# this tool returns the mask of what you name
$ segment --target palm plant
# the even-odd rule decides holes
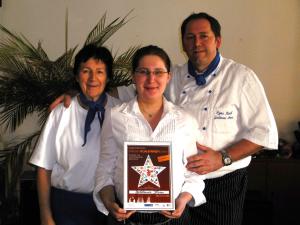
[[[22,124],[26,118],[36,112],[38,118],[37,122],[41,128],[46,120],[48,113],[48,108],[52,101],[63,93],[75,87],[74,77],[72,74],[72,64],[76,47],[68,49],[66,40],[66,51],[54,61],[50,60],[40,42],[35,47],[25,36],[16,34],[10,31],[0,24],[0,30],[4,33],[5,37],[0,42],[0,125],[4,127],[6,131],[13,132]],[[0,165],[6,176],[5,185],[5,196],[7,199],[15,197],[18,182],[28,155],[35,144],[40,134],[40,129],[21,139],[11,141],[6,148],[0,151]],[[84,45],[92,43],[101,46],[115,33],[129,21],[128,18],[129,13],[124,17],[115,19],[106,26],[106,13],[102,16],[100,20],[88,35]],[[126,51],[118,56],[114,55],[114,75],[112,80],[108,84],[110,88],[120,85],[127,85],[131,83],[130,68],[130,63],[132,56],[138,47],[131,47]],[[67,19],[66,21],[66,32],[67,30]]]

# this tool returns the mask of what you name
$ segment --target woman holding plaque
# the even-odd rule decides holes
[[[205,203],[205,198],[202,192],[204,188],[203,177],[194,173],[187,171],[185,166],[187,162],[187,157],[197,153],[196,145],[198,130],[198,126],[196,120],[183,110],[165,99],[163,95],[165,89],[170,79],[170,59],[163,49],[152,45],[141,48],[137,51],[133,57],[132,66],[133,80],[136,86],[137,94],[134,99],[106,111],[104,122],[101,135],[101,148],[100,159],[96,173],[96,178],[94,194],[94,198],[97,208],[105,214],[109,213],[108,224],[189,224],[189,219],[188,210],[185,210],[187,205],[192,207]],[[175,211],[164,210],[156,211],[127,211],[123,209],[123,197],[124,186],[123,182],[124,158],[124,143],[129,141],[164,142],[171,142],[173,172],[171,175],[173,179],[173,196],[175,200]],[[151,159],[148,163],[152,165]],[[141,201],[148,201],[144,199]]]

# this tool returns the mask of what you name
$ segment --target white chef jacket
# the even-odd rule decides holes
[[[94,200],[99,211],[105,214],[109,214],[101,200],[98,193],[102,188],[109,185],[114,185],[118,199],[123,203],[123,153],[125,141],[166,141],[172,143],[172,157],[174,197],[176,198],[182,192],[188,192],[193,196],[193,200],[189,204],[192,206],[197,206],[207,201],[202,192],[204,188],[204,177],[192,172],[188,171],[185,166],[187,162],[187,157],[196,154],[197,151],[195,143],[198,135],[198,128],[197,121],[191,116],[178,107],[164,99],[164,111],[161,119],[154,131],[152,129],[140,111],[135,97],[130,102],[117,106],[106,112],[105,119],[102,130],[101,137],[102,146],[99,163],[96,173],[96,180],[94,192]]]
[[[172,78],[165,93],[166,98],[176,104],[181,106],[190,113],[197,119],[201,134],[198,138],[199,143],[218,151],[224,149],[242,139],[245,139],[269,149],[277,149],[278,145],[278,134],[275,120],[262,85],[253,71],[245,66],[237,63],[232,60],[221,57],[220,62],[216,70],[211,73],[207,80],[206,84],[202,86],[197,85],[194,77],[189,74],[187,64],[175,66],[171,69]],[[207,174],[206,179],[222,176],[235,170],[248,166],[251,160],[250,156],[234,162],[229,166],[225,166],[216,171]],[[122,87],[118,88],[120,99],[128,99],[132,97],[133,85],[128,88]]]
[[[99,157],[100,147],[100,121],[96,115],[91,125],[91,129],[87,135],[87,143],[82,147],[84,140],[84,126],[87,113],[87,110],[80,106],[77,97],[73,97],[70,105],[67,109],[61,104],[54,109],[50,114],[47,120],[34,151],[30,159],[30,163],[48,170],[52,170],[51,179],[51,186],[69,191],[84,193],[92,193],[94,186],[94,180],[95,172]],[[119,103],[119,100],[107,95],[107,103],[105,107],[106,110]]]

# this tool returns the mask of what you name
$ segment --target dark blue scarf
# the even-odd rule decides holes
[[[196,81],[196,84],[199,86],[206,84],[206,77],[208,77],[217,67],[220,61],[220,55],[218,51],[214,59],[209,65],[205,71],[206,72],[200,73],[198,74],[195,69],[190,60],[188,62],[188,73],[194,77]]]
[[[80,100],[82,104],[88,107],[88,111],[85,122],[84,131],[84,142],[82,146],[83,146],[86,144],[87,138],[87,134],[91,129],[91,124],[95,117],[96,111],[97,113],[101,128],[103,123],[105,111],[104,104],[107,98],[105,93],[104,93],[100,96],[96,102],[88,100],[84,95],[85,94],[81,93],[79,95]]]

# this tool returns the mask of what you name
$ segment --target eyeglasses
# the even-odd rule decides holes
[[[141,68],[140,69],[136,69],[135,72],[135,74],[142,76],[150,76],[151,73],[155,75],[154,76],[158,77],[162,77],[165,73],[168,73],[168,71],[165,71],[161,69],[157,69],[153,71],[147,70],[149,69]]]

